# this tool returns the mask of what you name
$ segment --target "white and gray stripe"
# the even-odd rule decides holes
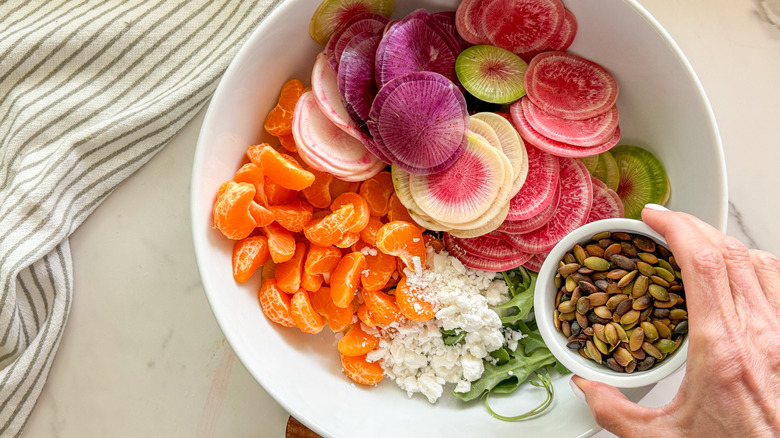
[[[0,436],[19,436],[46,379],[68,315],[73,285],[68,237],[116,186],[151,158],[206,104],[226,66],[250,32],[280,0],[0,0]]]

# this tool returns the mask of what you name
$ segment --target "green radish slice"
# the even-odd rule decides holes
[[[472,119],[482,120],[491,126],[498,136],[501,148],[511,164],[514,179],[511,196],[516,195],[524,184],[527,176],[529,167],[527,150],[521,137],[508,119],[496,113],[490,112],[480,112],[471,116]]]
[[[461,156],[445,171],[428,175],[411,175],[409,183],[412,196],[423,212],[438,221],[446,221],[453,224],[466,223],[476,220],[490,208],[497,198],[505,178],[505,170],[498,151],[475,137],[468,135],[466,148]]]
[[[354,15],[365,12],[373,12],[388,17],[392,14],[394,7],[394,0],[323,0],[313,14],[309,26],[310,37],[320,44],[326,45],[331,36],[337,29],[341,27]]]
[[[618,165],[611,153],[608,151],[600,154],[587,157],[581,157],[580,159],[585,165],[591,175],[606,184],[608,188],[616,192],[620,181]]]
[[[667,192],[670,190],[668,177],[662,163],[650,152],[640,147],[628,145],[614,147],[611,152],[618,166],[620,177],[617,193],[623,202],[626,218],[640,219],[642,210],[647,203],[661,204],[667,196]]]
[[[515,101],[526,94],[524,86],[524,75],[529,66],[520,57],[507,50],[497,47],[485,45],[476,45],[463,50],[457,58],[455,64],[455,71],[458,79],[466,90],[477,98],[486,102],[500,104],[507,104]]]

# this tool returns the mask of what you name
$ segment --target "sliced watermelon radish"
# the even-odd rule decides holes
[[[507,118],[496,113],[490,112],[483,112],[472,115],[472,119],[476,119],[481,120],[489,124],[497,134],[502,150],[507,157],[512,167],[514,178],[511,196],[515,196],[524,184],[528,174],[529,166],[528,155],[523,140]]]
[[[456,11],[442,11],[431,14],[431,15],[447,34],[452,36],[460,49],[461,50],[468,48],[471,44],[462,38],[456,27]]]
[[[444,234],[444,244],[450,254],[458,259],[466,266],[474,269],[497,272],[512,269],[519,266],[528,261],[531,255],[518,252],[516,249],[514,254],[501,259],[492,259],[479,256],[471,253],[460,245],[455,239],[461,240],[446,233]]]
[[[457,83],[457,78],[455,72],[455,62],[460,49],[451,35],[446,35],[442,29],[430,15],[424,9],[418,9],[401,20],[386,31],[376,53],[376,78],[378,86],[383,87],[396,77],[415,72],[435,72],[444,76],[452,82]]]
[[[585,223],[590,212],[593,199],[593,188],[590,177],[584,165],[578,160],[570,158],[560,159],[560,173],[561,193],[559,202],[554,215],[550,221],[540,228],[525,234],[506,234],[507,241],[522,251],[530,253],[538,253],[550,250],[567,234]]]
[[[523,268],[524,267],[534,272],[540,272],[541,268],[549,253],[545,251],[544,253],[534,254],[529,260],[523,264]]]
[[[513,246],[509,244],[501,237],[495,237],[486,235],[473,238],[460,238],[453,236],[448,232],[444,237],[445,241],[449,240],[451,244],[458,245],[470,254],[484,258],[494,260],[504,260],[502,259],[513,257],[518,255],[518,250]],[[448,246],[445,242],[445,246]]]
[[[375,96],[378,91],[374,76],[374,56],[381,37],[369,31],[357,35],[347,45],[342,53],[338,73],[338,86],[345,106],[353,121],[360,126],[364,126],[367,119]]]
[[[530,57],[548,48],[551,42],[558,35],[565,20],[564,5],[558,0],[484,0],[480,16],[480,33],[490,44],[510,51],[523,58]]]
[[[376,35],[381,35],[389,19],[379,14],[368,12],[364,12],[353,16],[345,23],[344,27],[337,30],[330,38],[325,48],[325,52],[329,57],[329,63],[334,70],[338,72],[338,66],[344,49],[347,45],[355,36],[364,32],[369,32]]]
[[[581,147],[592,147],[606,143],[613,135],[618,126],[618,110],[616,105],[607,111],[594,117],[583,120],[570,120],[555,116],[544,111],[534,104],[532,100],[526,96],[520,102],[525,117],[531,127],[541,135],[553,140]]]
[[[323,0],[313,14],[309,24],[309,32],[311,37],[320,44],[325,45],[336,30],[344,26],[352,16],[366,12],[373,12],[388,17],[392,14],[394,6],[394,0]]]
[[[621,200],[617,193],[610,189],[600,180],[593,177],[591,179],[594,190],[593,200],[591,210],[587,221],[588,223],[603,219],[612,218],[622,218],[624,215],[624,208]]]
[[[468,229],[461,229],[453,228],[448,231],[453,235],[462,238],[472,238],[482,236],[496,231],[505,221],[509,208],[507,203],[500,212],[480,227]]]
[[[469,127],[470,132],[479,136],[491,146],[498,150],[502,150],[500,140],[496,132],[488,123],[476,118],[472,115],[470,118]]]
[[[607,111],[614,106],[618,95],[618,85],[613,75],[597,63],[567,52],[551,51],[542,53],[532,59],[525,75],[525,88],[530,99],[543,110],[558,117],[574,120],[582,120],[594,117]]]
[[[512,221],[527,220],[537,215],[548,207],[553,200],[558,189],[559,171],[558,158],[530,145],[526,146],[529,169],[525,183],[518,193],[510,201],[510,209],[507,219]]]
[[[334,124],[355,138],[362,139],[365,135],[358,127],[352,119],[343,103],[339,89],[337,76],[334,70],[329,66],[329,57],[325,52],[321,52],[317,57],[313,67],[311,81],[313,94],[319,107],[326,117],[331,120]]]
[[[561,157],[573,157],[577,158],[586,156],[595,155],[606,151],[612,148],[619,142],[620,136],[620,128],[618,126],[610,139],[606,142],[602,144],[590,147],[581,147],[553,140],[537,132],[530,124],[525,116],[522,106],[520,102],[515,102],[510,108],[512,119],[516,128],[522,137],[526,142],[551,154]]]
[[[412,173],[424,174],[442,171],[454,163],[465,149],[469,120],[465,99],[462,94],[452,82],[440,74],[431,72],[417,72],[398,77],[380,89],[373,102],[370,112],[370,119],[367,123],[370,131],[378,146],[393,163]]]
[[[500,192],[505,179],[506,170],[499,151],[469,134],[466,149],[455,163],[444,171],[427,175],[411,175],[409,183],[411,193],[414,200],[423,212],[446,225],[469,223],[479,218],[492,207]]]
[[[563,24],[560,31],[552,40],[549,45],[549,50],[560,51],[565,51],[570,47],[574,40],[578,29],[578,25],[575,16],[567,9],[564,10],[565,15]]]
[[[455,21],[457,30],[461,37],[466,41],[475,45],[484,44],[488,42],[480,33],[478,26],[484,0],[462,0],[456,11]]]
[[[535,215],[523,220],[505,220],[497,230],[503,233],[510,234],[522,234],[530,232],[540,228],[549,222],[554,215],[560,200],[560,183],[558,182],[553,193],[552,200],[549,205]]]

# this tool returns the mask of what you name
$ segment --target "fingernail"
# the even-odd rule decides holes
[[[644,205],[644,207],[650,209],[658,211],[670,211],[669,209],[661,205],[653,203],[649,203]]]
[[[585,395],[581,388],[572,380],[574,379],[570,379],[569,383],[574,394],[576,396],[581,400],[587,403]]]

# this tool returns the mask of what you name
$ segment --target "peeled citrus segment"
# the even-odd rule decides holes
[[[611,153],[608,151],[597,155],[579,158],[585,165],[591,175],[606,184],[608,188],[614,191],[617,191],[620,180],[619,169],[616,161]]]
[[[349,329],[342,338],[338,340],[337,348],[342,355],[349,356],[360,356],[368,353],[378,347],[381,338],[376,330],[372,330],[372,333],[367,332],[361,327],[361,323],[351,324]]]
[[[609,140],[613,135],[618,126],[619,116],[617,106],[613,105],[610,109],[592,118],[581,120],[569,120],[547,113],[534,104],[530,98],[524,98],[520,101],[525,116],[529,124],[540,134],[554,140],[570,144],[574,146],[588,147],[600,145]]]
[[[614,148],[611,152],[618,165],[620,180],[617,192],[623,202],[626,217],[637,219],[641,218],[641,211],[646,203],[652,203],[659,204],[668,198],[669,182],[666,172],[661,162],[651,152],[636,146],[622,145]]]
[[[343,223],[343,224],[351,233],[359,233],[368,223],[370,216],[370,211],[368,203],[360,194],[352,192],[348,192],[340,195],[335,199],[333,201],[330,207],[332,211],[336,211],[348,204],[352,205],[353,209],[355,213],[350,220]]]
[[[344,308],[350,306],[355,295],[361,284],[360,278],[362,273],[366,266],[366,258],[361,252],[353,252],[344,256],[332,272],[330,284],[331,290],[331,296],[336,306]]]
[[[214,227],[221,231],[226,238],[238,240],[248,237],[251,232],[258,226],[256,220],[253,216],[250,208],[253,204],[258,207],[262,208],[254,202],[255,190],[254,186],[249,183],[237,183],[233,181],[228,181],[221,186],[213,208],[213,219]]]
[[[543,110],[553,115],[570,120],[582,120],[591,118],[607,111],[615,105],[618,94],[618,85],[613,75],[596,63],[568,52],[553,51],[542,53],[534,57],[530,63],[525,78],[525,85],[528,97]]]
[[[455,68],[458,79],[466,90],[475,97],[486,102],[500,104],[512,103],[525,95],[524,76],[528,66],[520,57],[509,51],[498,47],[485,45],[476,45],[468,48],[461,52],[456,61]]]
[[[292,157],[288,158],[274,149],[269,145],[265,145],[259,152],[259,162],[266,176],[286,189],[291,190],[299,191],[311,185],[314,181],[314,175],[301,167]]]
[[[321,287],[324,281],[322,274],[311,275],[303,271],[301,277],[301,287],[305,290],[310,292],[314,292],[318,291]]]
[[[324,247],[313,244],[311,244],[305,260],[304,268],[306,273],[313,274],[330,274],[332,270],[336,267],[342,256],[342,254],[340,250],[332,246]]]
[[[266,237],[262,236],[251,236],[235,242],[232,253],[232,259],[233,275],[235,280],[240,283],[246,282],[260,266],[264,265],[269,260],[268,242]]]
[[[604,183],[597,179],[592,177],[592,182],[594,189],[594,195],[591,210],[587,221],[588,223],[609,218],[620,218],[624,216],[624,207],[622,202],[617,193],[607,187]]]
[[[301,232],[306,224],[312,220],[313,211],[313,207],[303,200],[299,198],[295,198],[287,203],[281,205],[271,206],[268,209],[273,215],[275,221],[288,230],[294,232]]]
[[[291,315],[291,300],[289,296],[279,289],[276,285],[276,280],[272,278],[265,281],[258,292],[258,299],[262,310],[266,317],[273,322],[286,327],[295,327],[296,324]]]
[[[309,32],[312,39],[325,46],[331,36],[338,28],[343,26],[353,15],[364,12],[374,12],[382,15],[388,17],[392,14],[394,6],[394,0],[323,0],[315,11],[311,19],[309,26]]]
[[[293,294],[301,288],[301,283],[303,270],[304,258],[306,251],[306,247],[303,242],[297,243],[293,257],[289,260],[278,264],[275,273],[277,285],[281,290],[289,294]]]
[[[273,262],[278,264],[289,260],[294,256],[296,247],[295,239],[292,233],[275,222],[263,228],[264,231],[268,240],[269,252]]]
[[[388,326],[394,323],[401,322],[404,317],[399,308],[396,302],[396,297],[387,294],[380,290],[371,291],[367,289],[362,291],[363,300],[371,312],[372,317],[379,325]]]
[[[309,292],[303,289],[299,289],[292,297],[290,303],[291,317],[297,327],[303,332],[311,334],[317,334],[324,328],[325,322],[321,316],[313,309],[309,296]]]
[[[333,175],[310,168],[310,172],[316,177],[312,185],[302,190],[302,192],[307,201],[314,207],[319,208],[328,208],[332,200],[330,192],[330,186],[333,179]]]
[[[521,57],[530,57],[548,48],[549,44],[558,34],[565,18],[564,7],[560,0],[482,0],[484,4],[480,11],[480,18],[479,31],[489,44],[506,49]]]
[[[436,304],[430,296],[427,290],[414,286],[410,286],[407,282],[407,278],[404,276],[397,285],[395,290],[396,302],[401,313],[407,318],[414,321],[425,321],[429,320],[435,316],[437,308]]]
[[[363,289],[376,290],[384,289],[396,269],[396,258],[379,250],[375,247],[366,243],[358,242],[353,249],[364,254],[366,261],[366,269],[361,272],[361,282]]]
[[[379,362],[368,362],[365,355],[357,356],[349,356],[341,355],[341,361],[343,370],[346,376],[357,383],[365,385],[375,385],[381,381],[384,376],[384,370]]]
[[[340,241],[348,230],[344,223],[351,223],[356,213],[354,208],[350,203],[320,219],[314,219],[304,227],[304,234],[308,240],[317,245],[325,247],[331,246]]]
[[[315,292],[310,293],[309,296],[313,309],[325,319],[330,328],[334,332],[341,332],[348,328],[352,322],[353,318],[353,307],[341,308],[336,306],[332,300],[330,288],[326,286],[322,286]]]
[[[385,253],[402,259],[408,268],[417,271],[426,265],[426,250],[421,230],[411,223],[402,221],[393,221],[386,224],[379,229],[377,233],[377,248]]]
[[[291,79],[282,86],[279,99],[277,104],[267,115],[264,122],[264,129],[270,134],[279,137],[290,134],[293,115],[293,110],[298,99],[304,91],[304,87],[301,81],[296,79]]]
[[[380,172],[380,173],[362,183],[359,190],[359,194],[365,198],[369,208],[371,215],[381,217],[386,215],[390,209],[389,202],[390,198],[394,191],[392,176],[389,172]]]
[[[422,211],[434,219],[454,224],[471,222],[482,216],[493,204],[498,196],[505,179],[504,163],[498,151],[475,137],[468,136],[467,147],[461,156],[447,170],[429,175],[412,175],[409,182],[410,190],[413,198]]]

